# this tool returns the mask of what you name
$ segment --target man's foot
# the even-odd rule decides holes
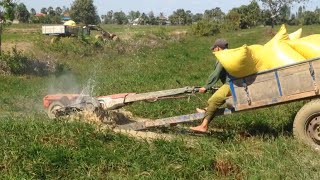
[[[196,111],[199,113],[203,113],[207,111],[204,109],[196,108]]]
[[[208,128],[202,127],[204,126],[199,125],[199,126],[189,128],[192,130],[192,131],[205,133],[206,131],[207,133]]]

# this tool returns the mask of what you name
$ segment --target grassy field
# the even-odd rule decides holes
[[[150,141],[137,139],[109,131],[98,131],[94,125],[78,122],[55,121],[48,119],[42,107],[42,97],[49,93],[63,92],[67,93],[78,92],[87,86],[94,87],[91,95],[103,95],[126,92],[144,92],[176,88],[183,86],[196,86],[203,85],[211,71],[215,60],[209,49],[213,41],[219,37],[227,38],[232,49],[247,44],[264,44],[274,36],[269,27],[261,27],[233,32],[223,32],[213,37],[197,37],[171,32],[188,30],[188,27],[157,27],[103,26],[106,30],[116,33],[122,40],[118,42],[99,43],[92,39],[64,38],[54,44],[50,44],[51,37],[42,36],[39,30],[40,26],[27,25],[24,32],[22,25],[8,27],[3,36],[4,46],[15,45],[31,58],[62,64],[64,68],[62,72],[42,76],[28,75],[14,75],[0,76],[0,179],[320,179],[320,163],[317,159],[319,153],[292,138],[292,122],[296,113],[304,105],[303,101],[216,118],[211,124],[212,135],[197,135],[187,134],[177,131],[163,130],[177,138],[170,141],[161,139]],[[142,102],[133,104],[125,108],[137,116],[149,118],[160,118],[190,113],[194,113],[196,107],[203,107],[210,94],[206,94],[188,99],[166,100],[153,103]],[[320,32],[319,26],[304,26],[303,36]],[[300,27],[288,27],[289,33],[296,30]],[[177,84],[176,80],[180,81],[182,85]]]

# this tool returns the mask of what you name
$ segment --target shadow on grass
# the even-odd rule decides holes
[[[289,120],[280,125],[276,126],[272,124],[267,122],[257,121],[245,123],[241,123],[240,125],[234,125],[231,127],[224,127],[214,128],[216,127],[209,128],[209,132],[203,133],[194,132],[188,128],[191,126],[195,126],[195,123],[187,123],[187,126],[180,125],[173,127],[168,127],[154,128],[150,131],[161,131],[161,133],[167,133],[181,135],[187,135],[197,137],[210,137],[215,138],[223,142],[232,139],[239,138],[260,137],[264,139],[276,138],[280,136],[292,136],[293,121],[295,114],[293,114],[291,118],[289,118],[293,120]]]
[[[222,131],[216,132],[218,131],[211,131],[210,136],[217,138],[222,141],[225,141],[229,139],[239,138],[260,137],[264,139],[276,138],[280,136],[292,136],[293,121],[289,121],[278,127],[266,122],[256,122],[249,124],[242,125],[242,127],[238,129],[239,128],[235,128],[225,129]]]

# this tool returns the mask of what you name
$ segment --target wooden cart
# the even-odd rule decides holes
[[[317,148],[320,148],[320,102],[319,98],[320,76],[320,57],[318,57],[313,59],[261,72],[242,78],[235,78],[230,80],[230,86],[232,93],[232,98],[228,100],[229,104],[232,104],[233,110],[235,112],[263,107],[305,99],[312,99],[312,101],[304,105],[299,111],[294,119],[293,128],[293,133],[295,137]]]
[[[259,108],[306,99],[313,99],[303,106],[296,115],[293,125],[293,132],[295,137],[317,148],[320,148],[320,99],[318,99],[319,95],[320,79],[320,57],[301,62],[272,69],[241,78],[231,78],[230,85],[232,95],[227,101],[228,109],[221,109],[216,112],[216,115],[223,115]],[[186,115],[166,118],[149,121],[134,123],[122,126],[121,128],[140,130],[148,128],[176,123],[190,122],[191,121],[201,119],[204,117],[204,113],[197,113]]]

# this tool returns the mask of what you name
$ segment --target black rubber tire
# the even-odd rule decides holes
[[[56,113],[55,115],[54,110],[61,108],[64,108],[65,106],[64,104],[59,101],[53,101],[49,106],[47,111],[48,117],[51,119],[55,119],[56,117]]]
[[[320,151],[320,99],[318,99],[310,102],[304,105],[299,111],[296,116],[294,120],[293,127],[293,136],[302,142],[312,146],[314,148]]]

